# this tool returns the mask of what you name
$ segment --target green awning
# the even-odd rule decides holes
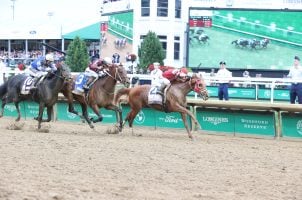
[[[63,35],[63,38],[66,39],[73,39],[77,36],[84,40],[99,40],[100,38],[100,22],[93,24],[82,28],[69,33]]]

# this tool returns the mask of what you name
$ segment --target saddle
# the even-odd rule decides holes
[[[151,87],[149,92],[148,95],[148,105],[157,104],[162,106],[166,113],[167,111],[166,102],[166,98],[167,92],[171,85],[171,84],[164,88],[163,88],[156,86]]]

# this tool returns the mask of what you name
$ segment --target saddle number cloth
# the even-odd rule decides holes
[[[29,77],[26,78],[24,82],[21,90],[21,94],[26,95],[30,93],[31,86],[35,83],[34,82],[33,78],[29,76]]]
[[[161,96],[160,92],[157,87],[151,87],[151,88],[148,94],[148,104],[157,104],[162,105],[162,94]]]
[[[83,73],[82,73],[78,75],[75,82],[75,89],[79,91],[83,91],[83,87],[84,85],[87,81],[88,80],[86,75]]]

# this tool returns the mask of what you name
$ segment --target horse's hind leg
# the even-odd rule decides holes
[[[103,120],[103,116],[100,114],[98,105],[96,104],[92,105],[91,107],[94,112],[98,117],[97,119],[92,119],[93,123],[100,122]]]
[[[5,106],[7,102],[5,101],[8,99],[4,98],[2,100],[1,110],[0,114],[0,118],[3,117],[4,109]]]
[[[132,109],[128,114],[125,121],[128,120],[129,126],[130,127],[132,128],[133,124],[133,122],[135,118],[139,111],[140,110],[134,110]]]

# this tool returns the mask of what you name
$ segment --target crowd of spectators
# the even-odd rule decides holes
[[[43,52],[39,50],[28,51],[27,53],[24,51],[13,51],[9,54],[8,55],[8,51],[5,51],[1,50],[0,53],[0,59],[3,64],[2,65],[2,66],[14,68],[19,66],[17,65],[23,64],[27,66],[30,65],[31,61],[32,61],[40,56],[44,55],[43,54]],[[56,52],[55,55],[55,59],[58,59],[63,56],[63,54]]]

